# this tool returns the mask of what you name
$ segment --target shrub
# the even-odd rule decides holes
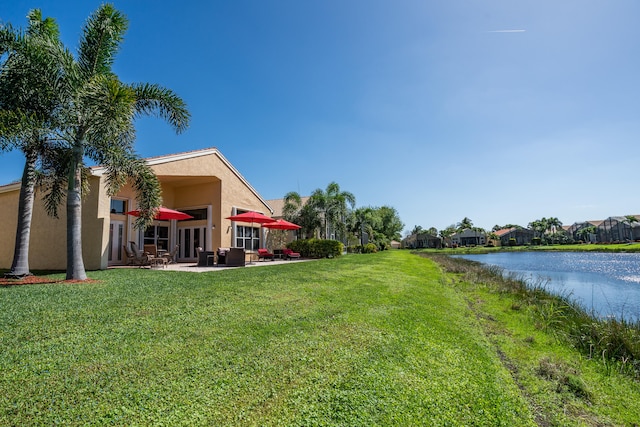
[[[517,244],[517,242],[515,238],[510,238],[509,241],[509,246],[516,246]]]
[[[539,237],[536,237],[532,238],[532,242],[531,240],[532,245],[540,245],[541,243],[541,238]]]
[[[344,246],[341,242],[335,240],[317,239],[309,239],[307,240],[297,240],[290,243],[286,246],[296,252],[298,252],[304,257],[319,258],[323,258],[340,256],[343,252]]]
[[[362,251],[362,253],[376,253],[378,250],[376,245],[372,243],[367,243],[369,244],[364,245]]]

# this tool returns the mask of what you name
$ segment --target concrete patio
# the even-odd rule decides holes
[[[268,260],[264,261],[254,261],[250,264],[247,260],[245,267],[227,267],[223,265],[217,266],[198,267],[196,263],[174,263],[168,264],[164,267],[153,267],[152,269],[154,270],[194,272],[198,273],[203,272],[222,271],[231,269],[242,268],[265,267],[276,265],[289,264],[311,261],[314,259],[294,259],[290,260],[276,259],[272,261]],[[114,268],[139,268],[135,266],[119,266]]]

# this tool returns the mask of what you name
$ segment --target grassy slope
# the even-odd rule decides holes
[[[594,354],[592,358],[586,357],[568,343],[572,340],[565,338],[553,324],[564,321],[558,312],[552,312],[553,304],[539,305],[534,293],[526,297],[518,293],[507,293],[498,291],[497,280],[489,279],[486,273],[476,275],[475,268],[449,259],[446,263],[450,269],[452,264],[462,264],[457,269],[465,274],[446,274],[449,284],[466,296],[470,307],[475,313],[489,338],[530,402],[539,424],[546,426],[638,426],[640,419],[640,385],[637,380],[617,372],[623,370],[629,374],[629,367],[601,359],[600,354]]]
[[[90,273],[100,283],[15,286],[0,289],[0,424],[27,425],[148,424],[183,425],[468,425],[505,426],[532,425],[532,414],[462,298],[453,288],[443,286],[438,269],[428,260],[399,251],[367,256],[347,256],[340,259],[200,274],[138,270],[113,270]]]

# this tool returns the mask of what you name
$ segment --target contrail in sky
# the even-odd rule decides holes
[[[523,29],[508,29],[506,30],[492,30],[487,32],[494,33],[519,33],[527,31]]]

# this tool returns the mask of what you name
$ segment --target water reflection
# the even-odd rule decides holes
[[[532,283],[547,281],[547,289],[551,292],[571,297],[597,316],[612,316],[634,320],[640,320],[640,254],[616,253],[547,252],[499,252],[479,255],[460,255],[459,257],[501,267],[507,272],[514,273]]]

